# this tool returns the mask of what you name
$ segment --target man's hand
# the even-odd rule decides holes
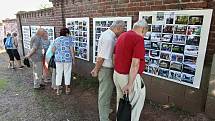
[[[97,77],[98,75],[98,69],[94,68],[91,72],[92,77]]]
[[[133,89],[133,85],[129,84],[126,85],[122,88],[123,94],[128,94],[128,95],[132,93]]]

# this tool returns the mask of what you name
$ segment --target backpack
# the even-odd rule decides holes
[[[8,48],[13,48],[13,46],[12,37],[7,37],[5,44],[5,47]]]

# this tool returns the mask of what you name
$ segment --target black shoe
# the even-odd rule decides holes
[[[40,87],[45,87],[47,85],[43,84],[40,84]]]
[[[38,88],[33,88],[36,90],[42,90],[46,88],[41,86]]]

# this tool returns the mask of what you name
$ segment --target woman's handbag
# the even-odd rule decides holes
[[[120,99],[117,113],[117,121],[131,121],[131,106],[128,95],[125,94],[123,97],[123,98]]]
[[[50,68],[56,68],[55,57],[54,55],[53,55],[50,60],[48,66]]]

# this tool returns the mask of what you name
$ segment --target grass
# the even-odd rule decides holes
[[[7,81],[2,79],[0,79],[0,90],[3,90],[7,85]]]

